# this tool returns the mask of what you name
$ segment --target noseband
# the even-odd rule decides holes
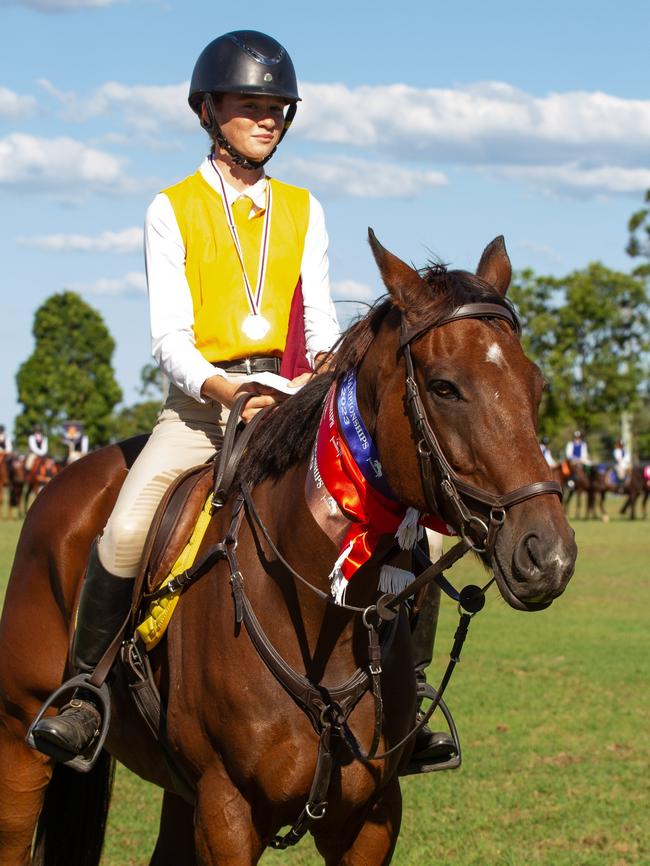
[[[505,307],[491,303],[470,303],[459,307],[446,317],[434,323],[409,329],[402,316],[400,347],[404,355],[406,367],[406,398],[407,412],[416,440],[421,480],[428,509],[431,513],[443,516],[440,505],[444,503],[451,507],[453,528],[478,552],[492,555],[498,531],[505,521],[508,508],[540,495],[553,494],[562,497],[561,485],[553,481],[538,481],[523,486],[504,494],[497,495],[462,480],[452,468],[446,458],[427,418],[415,376],[410,344],[424,333],[462,319],[502,319],[516,332],[515,316]],[[433,478],[438,478],[439,493],[444,499],[439,503],[434,487]]]

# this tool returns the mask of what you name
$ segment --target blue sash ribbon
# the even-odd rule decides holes
[[[376,446],[365,425],[358,408],[356,388],[356,368],[347,372],[339,384],[336,401],[339,429],[353,457],[365,479],[370,485],[389,499],[396,500],[383,474],[382,466]]]

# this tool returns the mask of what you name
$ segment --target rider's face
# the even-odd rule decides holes
[[[215,105],[216,116],[224,136],[237,151],[250,159],[258,161],[264,159],[278,143],[284,124],[284,115],[285,103],[278,98],[255,95],[233,94],[224,94]]]

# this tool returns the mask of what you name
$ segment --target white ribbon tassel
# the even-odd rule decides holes
[[[335,563],[329,576],[331,584],[331,593],[334,598],[336,603],[340,605],[345,603],[345,594],[348,582],[341,570],[341,566],[351,551],[353,546],[351,541],[346,548],[341,552]]]
[[[379,590],[384,593],[399,594],[410,583],[416,578],[412,572],[390,565],[383,565],[380,571]]]
[[[424,528],[418,525],[418,521],[420,517],[420,513],[416,508],[408,507],[405,516],[402,521],[395,534],[399,544],[402,549],[409,550],[413,549],[416,543],[424,535]]]

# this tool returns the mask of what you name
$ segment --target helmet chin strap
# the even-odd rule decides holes
[[[245,156],[235,149],[223,134],[216,117],[213,98],[211,93],[205,93],[203,101],[209,119],[208,123],[201,119],[201,125],[229,155],[235,164],[245,169],[254,170],[262,168],[273,156],[277,148],[277,144],[270,153],[262,160],[253,160]],[[278,141],[278,145],[286,133],[296,113],[296,105],[292,103],[288,107],[283,130]]]

